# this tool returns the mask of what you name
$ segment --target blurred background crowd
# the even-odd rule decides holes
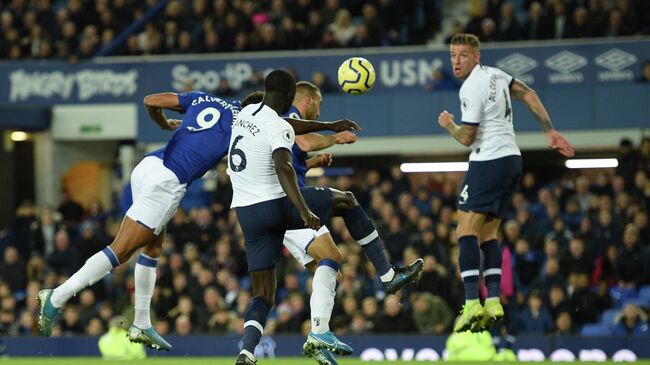
[[[570,170],[551,179],[545,173],[526,171],[500,233],[503,253],[502,298],[507,316],[504,326],[511,333],[554,333],[560,335],[602,330],[603,334],[649,335],[647,318],[650,307],[650,225],[647,220],[650,203],[650,137],[637,146],[623,140],[616,170]],[[352,176],[311,178],[313,184],[353,191],[377,227],[393,264],[408,263],[421,256],[425,260],[424,274],[418,284],[402,290],[400,297],[386,296],[373,268],[339,219],[328,225],[344,257],[331,326],[337,334],[390,333],[447,334],[465,298],[458,268],[455,205],[462,174],[402,174],[398,165],[385,169],[358,168]],[[244,240],[233,211],[228,209],[232,194],[227,174],[219,173],[216,192],[208,205],[177,213],[168,226],[153,301],[153,321],[159,333],[185,336],[199,333],[242,334],[243,314],[251,295],[243,246]],[[26,201],[17,209],[14,226],[0,230],[0,334],[35,335],[38,307],[34,298],[40,288],[52,288],[76,271],[88,257],[108,244],[119,228],[119,217],[95,203],[84,208],[64,194],[58,207],[36,207]],[[65,307],[61,322],[54,328],[54,336],[101,335],[114,314],[133,318],[134,285],[133,280],[134,259],[116,268],[108,277],[76,295]],[[278,270],[278,303],[264,332],[269,334],[309,332],[309,298],[312,278],[286,251]]]
[[[626,36],[650,33],[650,2],[642,0],[475,0],[464,2],[446,2],[439,0],[277,0],[260,2],[251,0],[170,0],[164,9],[143,25],[141,31],[128,37],[115,54],[125,55],[206,53],[406,45],[448,42],[453,34],[463,32],[478,34],[482,42]],[[92,57],[103,47],[112,43],[119,34],[157,4],[160,0],[0,0],[0,59],[64,59],[72,62]],[[451,3],[471,3],[469,21],[464,13],[457,13]]]

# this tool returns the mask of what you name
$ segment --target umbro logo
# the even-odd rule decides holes
[[[576,54],[569,51],[562,51],[545,60],[544,62],[545,66],[560,73],[565,74],[569,74],[583,67],[588,63],[586,58]]]
[[[594,62],[598,65],[611,71],[617,72],[622,70],[628,67],[637,62],[638,58],[634,55],[624,51],[617,48],[614,48],[596,57]]]
[[[538,64],[536,60],[526,56],[519,53],[514,53],[496,62],[496,66],[501,69],[515,76],[519,76],[524,74],[536,68]]]

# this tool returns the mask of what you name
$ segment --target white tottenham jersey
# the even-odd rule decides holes
[[[272,109],[262,103],[248,105],[242,109],[233,123],[228,159],[228,172],[232,181],[233,193],[232,208],[246,206],[283,197],[285,194],[278,180],[272,155],[274,151],[280,148],[287,148],[290,152],[295,140],[294,129]]]
[[[513,77],[499,69],[481,65],[476,65],[464,82],[459,92],[462,114],[462,122],[466,124],[479,125],[475,141],[472,145],[472,152],[469,157],[469,161],[479,161],[492,160],[511,155],[521,155],[520,151],[516,143],[513,125],[513,115],[509,90]]]

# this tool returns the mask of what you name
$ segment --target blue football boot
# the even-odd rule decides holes
[[[307,340],[303,347],[305,351],[315,352],[315,350],[320,349],[326,349],[330,351],[335,354],[342,355],[349,355],[354,351],[351,347],[338,339],[331,331],[320,334],[316,334],[312,332],[308,335]]]

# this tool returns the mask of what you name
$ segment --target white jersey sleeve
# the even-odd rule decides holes
[[[484,98],[481,94],[482,88],[478,87],[475,85],[469,85],[460,89],[459,95],[461,104],[461,109],[462,115],[461,122],[467,124],[478,125],[482,119],[483,115],[483,100]],[[471,83],[471,80],[466,81]]]
[[[295,133],[292,127],[286,121],[282,120],[283,123],[275,123],[269,126],[268,132],[268,136],[271,146],[272,153],[278,149],[283,148],[287,148],[290,152],[292,147],[295,142]]]

